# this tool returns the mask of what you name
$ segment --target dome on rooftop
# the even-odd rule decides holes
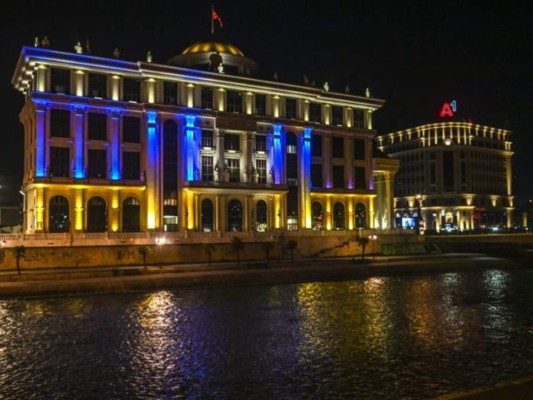
[[[241,50],[232,44],[228,43],[205,41],[207,42],[197,42],[189,46],[180,54],[175,56],[168,61],[168,64],[176,66],[213,72],[234,75],[242,75],[247,76],[254,75],[258,68],[257,63],[244,55]]]

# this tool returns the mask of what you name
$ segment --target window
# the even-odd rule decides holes
[[[88,149],[88,177],[93,178],[106,179],[107,175],[107,150],[98,150]]]
[[[212,200],[208,199],[204,199],[201,204],[201,223],[203,232],[209,232],[213,231],[213,220],[214,222],[213,215],[213,211],[214,209]]]
[[[365,160],[365,153],[366,155],[365,148],[365,140],[359,139],[354,139],[354,159],[357,160]]]
[[[322,136],[320,135],[312,134],[311,137],[311,156],[314,157],[321,157],[322,155]]]
[[[122,218],[122,232],[136,232],[140,231],[140,204],[138,200],[132,197],[130,197],[125,199],[123,203]]]
[[[177,123],[173,120],[165,120],[163,127],[163,218],[164,230],[167,232],[176,232],[178,229],[178,187],[177,183],[178,177],[178,142]]]
[[[266,136],[264,135],[256,135],[255,138],[255,150],[257,151],[266,152],[267,148],[267,143]]]
[[[364,111],[362,110],[356,109],[353,114],[354,116],[354,127],[357,128],[364,128]]]
[[[266,115],[266,95],[262,94],[256,94],[255,97],[255,108],[256,106],[255,113],[258,115],[262,115],[262,116]]]
[[[178,92],[177,88],[177,84],[174,82],[164,82],[163,87],[163,98],[164,104],[169,105],[177,105]]]
[[[322,230],[324,227],[324,216],[322,204],[317,201],[313,201],[311,205],[312,223],[312,228],[315,230]]]
[[[107,98],[107,76],[103,74],[89,73],[88,78],[88,92],[89,96],[93,97],[102,98]]]
[[[366,168],[364,167],[355,167],[354,170],[354,188],[357,189],[366,189]]]
[[[323,186],[322,169],[322,164],[311,164],[311,186],[314,188],[319,188]]]
[[[50,155],[49,176],[54,177],[70,177],[70,149],[67,147],[55,147],[51,146],[50,149]]]
[[[285,102],[286,113],[285,114],[287,118],[297,118],[297,100],[295,99],[287,98]]]
[[[257,161],[256,159],[256,169],[258,176],[258,183],[267,183],[267,169],[266,167],[267,161],[258,159]]]
[[[50,112],[50,137],[70,138],[70,113],[68,110],[64,110],[52,109]]]
[[[332,156],[335,158],[344,158],[344,138],[340,137],[333,137],[332,140]]]
[[[123,143],[140,143],[140,118],[136,117],[132,117],[125,116],[123,119]]]
[[[334,106],[332,108],[332,124],[335,125],[342,125],[343,123],[343,111],[342,107]]]
[[[87,232],[107,232],[107,209],[105,200],[101,197],[96,196],[91,198],[88,203],[87,210]]]
[[[213,109],[213,89],[209,87],[202,87],[201,90],[201,107],[204,108],[209,109]]]
[[[210,149],[214,147],[213,142],[213,131],[209,130],[201,130],[202,149],[203,148],[208,148]]]
[[[88,113],[88,140],[96,140],[107,141],[107,114]]]
[[[128,78],[123,78],[123,100],[127,101],[140,102],[140,80],[136,79]]]
[[[344,173],[344,166],[334,165],[333,168],[333,187],[336,188],[344,188],[345,186]]]
[[[268,226],[267,225],[268,218],[267,217],[267,204],[265,201],[261,200],[257,202],[256,207],[256,230],[260,232],[264,232],[267,231]]]
[[[310,103],[310,116],[309,114],[310,121],[315,122],[321,122],[321,105],[317,103]]]
[[[242,113],[242,94],[241,92],[228,90],[227,93],[227,111],[231,112],[235,112]]]
[[[49,232],[53,233],[60,232],[69,232],[70,228],[69,213],[69,203],[68,199],[63,196],[55,196],[50,199],[49,206]]]
[[[70,94],[70,71],[65,69],[51,68],[50,79],[51,86],[50,91],[54,93]]]
[[[361,203],[357,203],[355,210],[355,227],[358,228],[362,228],[362,229],[366,228],[366,209],[365,205]]]
[[[228,231],[243,231],[243,214],[242,205],[239,200],[234,199],[229,202],[228,207]]]
[[[226,159],[227,163],[229,175],[229,182],[240,182],[240,160],[238,159]]]
[[[140,180],[140,152],[132,152],[124,151],[123,154],[123,173],[122,178],[126,180]]]
[[[225,134],[224,137],[224,142],[225,150],[240,151],[240,135],[236,134]]]
[[[343,204],[338,202],[334,204],[333,211],[333,228],[337,230],[344,230],[345,228],[345,208]]]
[[[202,156],[202,181],[209,181],[209,182],[213,181],[213,157],[211,156]]]

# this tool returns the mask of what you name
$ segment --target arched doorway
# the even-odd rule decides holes
[[[334,229],[337,230],[344,230],[345,228],[345,208],[343,204],[339,202],[338,202],[334,204],[333,212],[334,214],[333,219]]]
[[[362,203],[357,203],[357,204],[355,208],[355,227],[358,228],[362,229],[366,228],[366,206]]]
[[[125,199],[123,203],[122,216],[122,232],[140,232],[140,204],[138,200],[132,197],[130,197]]]
[[[265,201],[261,200],[257,202],[256,207],[256,230],[260,232],[264,232],[267,231],[268,227],[268,218],[267,204]]]
[[[243,231],[243,212],[242,203],[238,200],[234,199],[229,202],[227,210],[227,216],[228,214],[227,221],[228,222],[227,229],[229,231]]]
[[[105,200],[101,197],[97,196],[91,198],[88,203],[87,208],[87,232],[107,232],[107,208]]]
[[[208,199],[204,199],[201,204],[201,224],[203,232],[209,232],[213,231],[213,220],[214,222],[213,213],[214,208],[212,200]]]
[[[69,206],[69,200],[63,196],[59,195],[51,198],[49,204],[49,232],[70,232]]]
[[[313,201],[311,206],[312,218],[312,229],[316,230],[320,230],[324,229],[324,221],[323,208],[321,203],[317,201]]]

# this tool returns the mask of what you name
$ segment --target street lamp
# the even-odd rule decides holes
[[[421,230],[421,225],[423,222],[421,211],[421,207],[422,195],[418,193],[415,197],[416,204],[417,210],[416,229],[416,234],[419,235],[422,233]]]
[[[162,268],[162,261],[163,255],[162,246],[166,244],[166,239],[163,235],[162,237],[157,237],[155,241],[157,246],[158,246],[160,255],[159,260],[159,267]]]
[[[371,258],[375,259],[375,255],[376,253],[375,248],[375,244],[378,238],[378,236],[374,234],[370,234],[372,235],[369,235],[369,240],[373,241],[372,242],[372,249],[373,257]]]

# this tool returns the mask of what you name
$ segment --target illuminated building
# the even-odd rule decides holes
[[[24,94],[26,100],[20,116],[25,132],[25,155],[22,191],[24,195],[24,232],[121,232],[162,231],[166,232],[255,231],[314,229],[337,230],[374,227],[375,217],[372,148],[375,132],[372,128],[372,113],[383,105],[383,100],[335,92],[309,85],[297,85],[253,78],[258,66],[233,45],[213,42],[194,44],[164,64],[151,63],[151,54],[145,63],[120,60],[118,50],[109,58],[30,47],[23,48],[11,83]]]
[[[493,231],[511,227],[513,209],[513,199],[511,181],[511,158],[513,154],[511,150],[510,131],[466,122],[448,121],[424,125],[384,135],[377,138],[378,148],[401,163],[395,184],[395,222],[397,227],[416,227],[420,222],[429,232],[452,231],[488,230]],[[441,111],[441,116],[452,117],[457,103],[453,102]]]

